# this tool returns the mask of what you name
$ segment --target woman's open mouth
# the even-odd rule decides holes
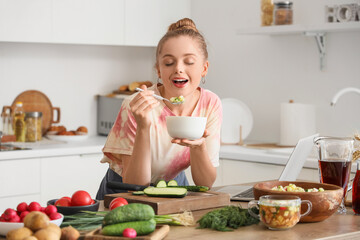
[[[188,82],[188,80],[186,79],[175,79],[171,81],[173,82],[173,84],[177,87],[181,88],[185,86]]]

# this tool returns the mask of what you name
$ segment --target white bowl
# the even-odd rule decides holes
[[[206,117],[198,117],[176,116],[167,116],[166,119],[167,128],[169,135],[173,138],[185,139],[194,140],[199,139],[202,137],[205,130],[207,119]]]
[[[13,222],[0,222],[0,235],[6,236],[7,232],[9,232],[11,230],[20,228],[24,226],[24,223],[22,222],[15,223]],[[56,224],[58,226],[60,226],[62,224],[64,217],[61,213],[62,218],[54,220],[52,220],[49,222]]]

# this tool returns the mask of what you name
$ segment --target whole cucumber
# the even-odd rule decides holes
[[[145,221],[140,221],[126,222],[109,225],[106,226],[102,228],[102,231],[101,231],[103,235],[114,236],[122,236],[123,231],[127,228],[132,228],[136,230],[138,236],[139,235],[146,235],[153,232],[155,230],[156,226],[156,222],[152,217],[152,219]]]
[[[126,222],[141,221],[145,221],[154,218],[155,214],[155,213],[152,207],[148,205],[139,203],[130,203],[130,204],[115,208],[107,214],[105,216],[103,220],[103,226],[110,225],[118,223]]]

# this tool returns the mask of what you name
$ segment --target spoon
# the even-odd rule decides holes
[[[154,94],[152,96],[157,99],[159,100],[163,100],[175,105],[180,104],[181,104],[185,101],[177,102],[173,102],[165,98],[164,98],[161,96]],[[144,90],[140,88],[136,88],[135,90],[141,92],[145,91]]]

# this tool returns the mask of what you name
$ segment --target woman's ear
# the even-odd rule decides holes
[[[203,72],[202,70],[201,76],[204,77],[207,75],[209,64],[210,63],[206,60],[203,67]]]
[[[160,78],[161,80],[161,75],[160,70],[158,66],[156,66],[156,70],[158,78]]]

